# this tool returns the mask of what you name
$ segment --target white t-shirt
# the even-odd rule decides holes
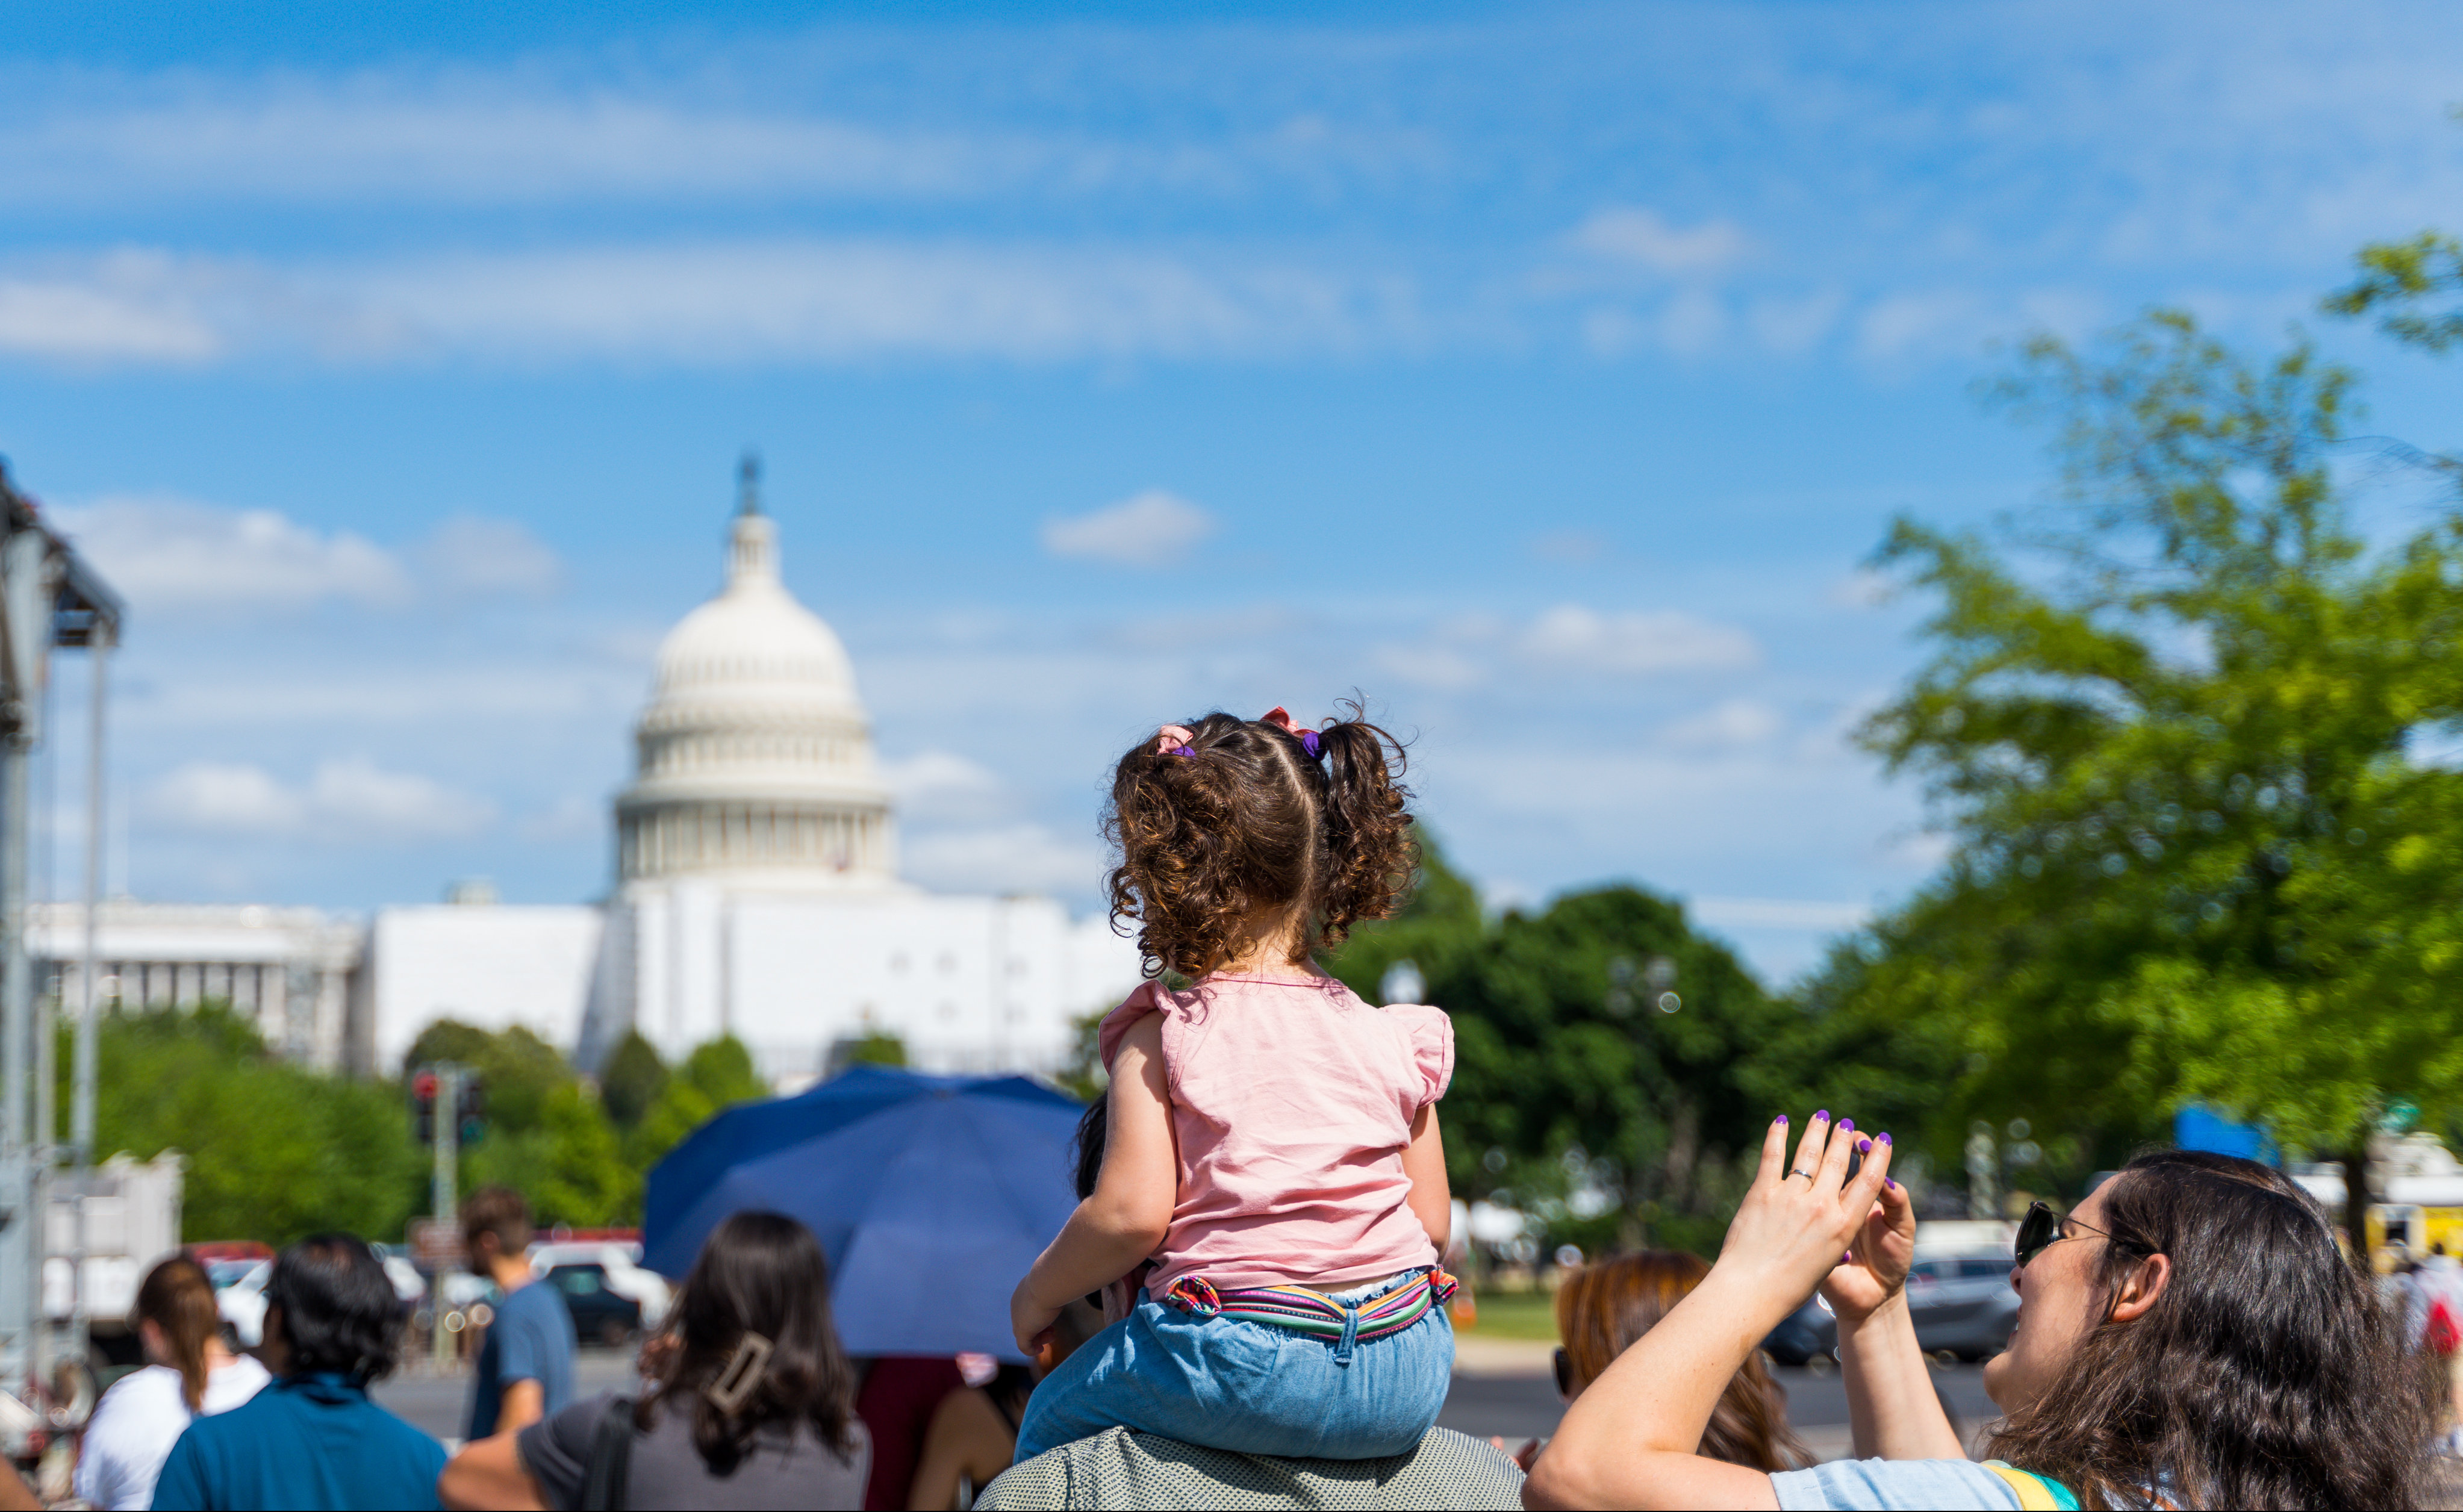
[[[144,1509],[151,1505],[156,1480],[173,1446],[191,1420],[179,1372],[167,1366],[149,1366],[121,1378],[103,1394],[86,1428],[74,1482],[76,1495],[97,1507]],[[202,1413],[210,1416],[242,1405],[272,1380],[269,1372],[257,1361],[244,1355],[208,1372]]]

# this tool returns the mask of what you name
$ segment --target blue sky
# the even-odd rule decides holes
[[[1935,862],[1917,801],[1842,738],[1914,663],[1913,605],[1880,603],[1860,566],[1895,512],[1969,525],[2041,496],[2040,442],[1973,402],[1994,345],[2041,328],[2080,335],[2163,301],[2269,342],[2343,276],[2357,245],[2460,217],[2463,16],[2442,6],[1798,5],[701,8],[58,7],[15,13],[0,48],[0,452],[133,600],[117,715],[115,882],[147,897],[302,901],[358,910],[486,874],[517,901],[593,896],[608,880],[606,816],[659,634],[713,587],[738,449],[763,451],[792,586],[847,639],[904,806],[908,875],[941,889],[1034,888],[1092,901],[1099,781],[1118,749],[1161,721],[1218,706],[1315,715],[1355,687],[1413,742],[1424,814],[1499,900],[1629,877],[1676,893],[1777,979]],[[2381,423],[2439,443],[2454,376],[2330,329],[2371,370]],[[76,747],[64,739],[48,790],[74,806]]]

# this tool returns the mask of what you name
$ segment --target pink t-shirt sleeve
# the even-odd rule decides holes
[[[1441,1008],[1420,1004],[1387,1004],[1382,1011],[1400,1021],[1406,1031],[1412,1050],[1413,1065],[1421,1085],[1414,1109],[1441,1100],[1448,1090],[1454,1067],[1454,1041],[1449,1018]]]
[[[1129,1027],[1147,1013],[1159,1011],[1160,983],[1150,981],[1140,985],[1117,1007],[1107,1015],[1099,1026],[1099,1053],[1101,1064],[1109,1072],[1120,1046]]]

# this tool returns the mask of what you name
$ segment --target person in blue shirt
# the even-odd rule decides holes
[[[472,1442],[525,1427],[563,1409],[573,1400],[577,1336],[569,1309],[557,1290],[536,1279],[526,1254],[534,1228],[527,1199],[511,1189],[493,1185],[474,1192],[462,1208],[463,1232],[473,1270],[492,1280],[503,1294],[486,1332],[477,1363],[467,1437]]]
[[[194,1420],[175,1443],[155,1486],[153,1507],[163,1509],[295,1508],[437,1508],[437,1480],[447,1457],[439,1441],[369,1400],[368,1385],[390,1371],[399,1323],[399,1299],[379,1259],[366,1242],[347,1233],[325,1233],[295,1243],[279,1254],[267,1284],[263,1353],[275,1380],[240,1408]]]

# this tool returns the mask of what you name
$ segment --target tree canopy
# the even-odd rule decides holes
[[[1910,1035],[1957,1068],[1933,1123],[1939,1154],[1971,1113],[2021,1114],[2049,1132],[2048,1159],[2072,1174],[2116,1157],[2181,1103],[2200,1100],[2270,1123],[2287,1143],[2342,1153],[2399,1095],[2451,1109],[2463,1061],[2456,973],[2463,968],[2463,879],[2451,858],[2463,835],[2463,776],[2416,753],[2463,717],[2463,537],[2451,510],[2375,547],[2355,524],[2343,473],[2353,378],[2300,343],[2264,360],[2241,357],[2176,313],[2152,314],[2089,356],[2039,339],[1999,395],[2057,423],[2064,499],[2055,518],[1987,539],[1899,521],[1879,558],[1938,605],[1925,628],[1933,658],[1863,732],[1891,769],[1923,779],[1954,849],[1941,875],[1835,961],[1811,998],[1867,1029]]]

